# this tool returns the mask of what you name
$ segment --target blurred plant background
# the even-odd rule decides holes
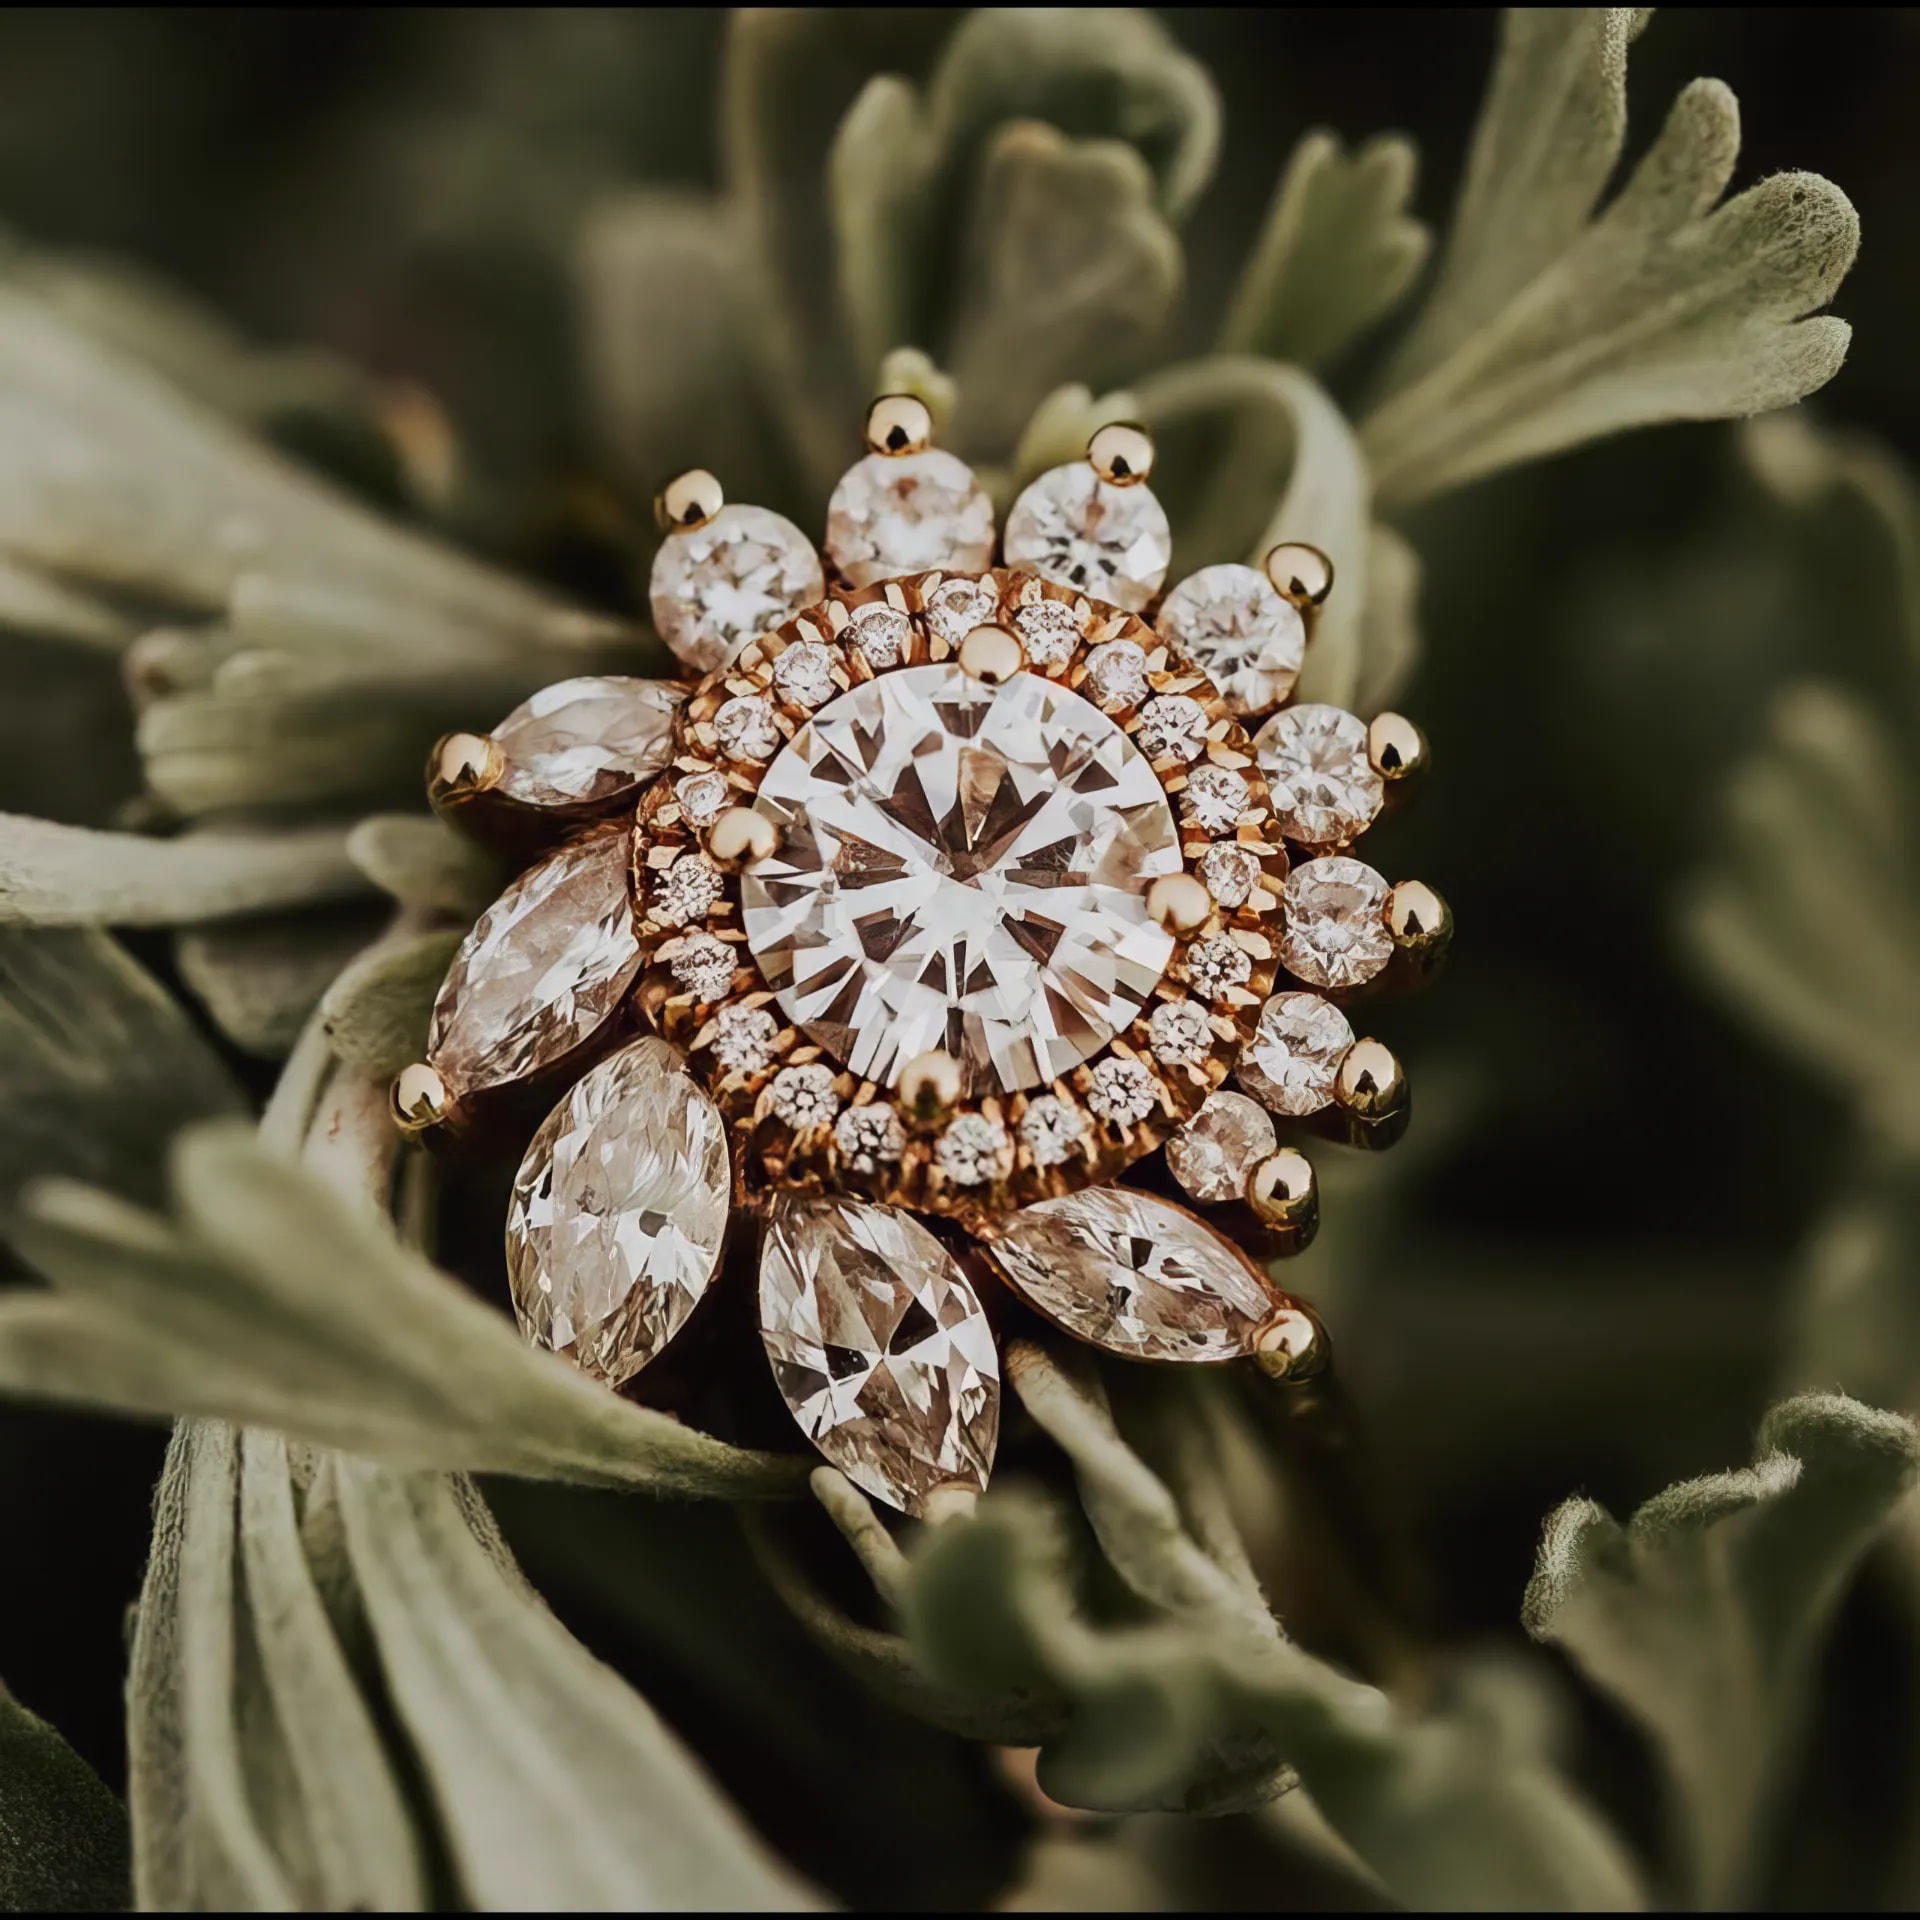
[[[1920,1529],[1907,1496],[1920,1402],[1920,374],[1913,354],[1920,30],[1901,10],[1694,10],[1628,15],[1201,9],[1154,15],[508,10],[9,12],[0,42],[0,810],[0,878],[0,1161],[22,1282],[0,1312],[0,1372],[14,1388],[188,1423],[153,1522],[165,1429],[9,1403],[0,1421],[0,1905],[123,1900],[129,1789],[149,1904],[1128,1905],[1913,1905],[1920,1895]],[[1287,1279],[1326,1309],[1352,1414],[1265,1428],[1230,1395],[1016,1348],[1021,1421],[981,1517],[897,1542],[830,1476],[813,1503],[664,1503],[560,1480],[726,1495],[795,1491],[779,1465],[575,1392],[363,1217],[391,1165],[372,1076],[405,1056],[455,926],[490,890],[415,811],[424,743],[594,659],[664,664],[639,629],[652,487],[695,459],[815,531],[881,370],[952,410],[946,439],[1008,488],[1123,412],[1157,426],[1180,572],[1280,535],[1323,540],[1343,570],[1314,666],[1321,696],[1418,715],[1438,765],[1390,855],[1448,892],[1462,929],[1443,985],[1384,1024],[1422,1103],[1405,1145],[1359,1165],[1320,1155],[1326,1226]],[[443,1197],[435,1256],[498,1306],[497,1193],[468,1182]],[[396,1185],[409,1237],[435,1245],[419,1174]],[[290,1054],[260,1145],[219,1119],[265,1099]],[[527,1597],[499,1531],[548,1603],[629,1693]]]

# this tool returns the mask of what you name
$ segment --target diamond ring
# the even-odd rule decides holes
[[[1126,1359],[1196,1364],[1245,1358],[1294,1377],[1324,1360],[1319,1323],[1259,1264],[1305,1247],[1318,1219],[1312,1164],[1278,1129],[1384,1146],[1406,1125],[1409,1092],[1395,1056],[1350,1024],[1355,1003],[1434,969],[1452,931],[1441,897],[1417,880],[1391,885],[1351,847],[1424,771],[1426,743],[1411,722],[1292,699],[1333,565],[1311,546],[1277,546],[1261,566],[1207,565],[1163,596],[1173,546],[1142,428],[1102,427],[1083,460],[1040,474],[1012,504],[996,567],[994,507],[970,469],[934,444],[925,405],[893,394],[870,411],[867,452],[834,490],[823,559],[787,519],[727,501],[705,471],[668,486],[651,586],[655,625],[697,684],[585,677],[544,689],[488,735],[451,735],[434,749],[428,789],[442,816],[516,858],[523,870],[462,944],[437,998],[426,1060],[398,1076],[392,1102],[403,1131],[436,1142],[486,1139],[545,1111],[515,1179],[506,1232],[514,1302],[524,1332],[615,1388],[631,1382],[673,1339],[715,1282],[733,1222],[758,1226],[759,1328],[783,1399],[817,1450],[877,1499],[915,1513],[942,1489],[984,1487],[998,1437],[999,1363],[982,1289],[1000,1281],[1062,1331]]]

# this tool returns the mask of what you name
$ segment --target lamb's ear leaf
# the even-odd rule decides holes
[[[0,1836],[0,1912],[119,1912],[130,1905],[130,1843],[126,1812],[85,1761],[50,1727],[0,1686]]]

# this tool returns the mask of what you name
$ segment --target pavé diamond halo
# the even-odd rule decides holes
[[[1298,1252],[1318,1221],[1313,1168],[1286,1132],[1385,1146],[1407,1121],[1406,1081],[1391,1053],[1349,1023],[1355,1001],[1433,970],[1452,931],[1444,902],[1421,882],[1389,883],[1350,849],[1425,768],[1425,740],[1404,718],[1288,704],[1333,574],[1325,554],[1277,546],[1264,570],[1217,563],[1162,600],[1172,541],[1142,428],[1102,427],[1081,462],[1040,474],[1014,504],[997,568],[991,501],[965,465],[935,448],[925,405],[890,394],[868,416],[868,451],[834,492],[824,558],[780,515],[727,504],[711,473],[684,474],[662,494],[654,622],[698,684],[580,679],[536,694],[489,736],[450,736],[429,762],[429,795],[443,816],[517,858],[523,872],[463,943],[437,999],[427,1059],[395,1081],[394,1116],[408,1134],[447,1143],[496,1137],[533,1089],[551,1110],[523,1155],[507,1223],[507,1259],[522,1329],[615,1388],[634,1380],[676,1334],[720,1274],[728,1211],[761,1216],[759,1326],[779,1388],[806,1436],[870,1494],[912,1513],[943,1490],[984,1486],[998,1435],[999,1361],[977,1283],[987,1268],[1062,1330],[1125,1358],[1196,1363],[1251,1357],[1277,1377],[1300,1377],[1325,1359],[1318,1322],[1253,1260]],[[1214,1211],[1225,1233],[1154,1186]]]

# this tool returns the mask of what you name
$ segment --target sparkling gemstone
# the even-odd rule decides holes
[[[995,1177],[1010,1143],[1004,1127],[980,1114],[961,1114],[944,1129],[937,1144],[936,1157],[941,1170],[958,1185],[969,1186],[980,1185]]]
[[[1149,1022],[1149,1044],[1156,1060],[1171,1066],[1197,1065],[1211,1054],[1214,1036],[1207,1013],[1196,1001],[1162,1001],[1154,1010]]]
[[[671,757],[673,715],[685,698],[685,689],[670,682],[611,676],[571,678],[536,692],[492,732],[506,764],[497,789],[514,800],[533,806],[556,807],[606,802],[627,793],[660,771]]]
[[[786,1067],[773,1077],[769,1090],[770,1106],[776,1117],[796,1131],[824,1125],[834,1117],[840,1105],[831,1068],[818,1062]]]
[[[1255,1101],[1242,1094],[1223,1090],[1211,1094],[1200,1110],[1165,1146],[1168,1168],[1188,1196],[1201,1203],[1220,1203],[1242,1196],[1252,1169],[1276,1150],[1277,1134],[1269,1114]]]
[[[1149,700],[1141,710],[1136,738],[1143,749],[1153,760],[1173,753],[1185,762],[1193,759],[1204,749],[1209,722],[1205,709],[1200,702],[1187,695],[1162,695]]]
[[[916,1513],[931,1493],[942,1487],[984,1488],[991,1467],[998,1434],[1000,1384],[994,1339],[981,1305],[959,1265],[923,1225],[894,1208],[850,1201],[783,1198],[773,1207],[762,1246],[759,1293],[761,1333],[779,1390],[802,1430],[825,1457],[865,1491],[895,1508]]]
[[[1231,842],[1223,842],[1205,850],[1196,865],[1197,874],[1213,899],[1226,908],[1236,908],[1246,904],[1263,875],[1259,858],[1250,848]]]
[[[740,957],[734,947],[709,933],[697,932],[666,944],[661,951],[679,988],[702,1002],[721,999],[729,989]]]
[[[711,824],[729,804],[729,790],[725,776],[714,770],[686,775],[676,782],[674,790],[675,797],[688,823],[698,829]]]
[[[650,581],[650,603],[655,626],[673,653],[702,674],[730,665],[745,645],[822,599],[826,587],[818,555],[796,526],[770,510],[750,505],[727,505],[702,527],[668,535],[655,558]]]
[[[1018,498],[1008,519],[1004,547],[1006,563],[1130,612],[1137,612],[1150,602],[1163,584],[1171,557],[1171,534],[1164,509],[1145,485],[1118,487],[1100,479],[1084,461],[1043,472]]]
[[[1039,668],[1055,668],[1069,661],[1082,638],[1080,622],[1072,607],[1061,602],[1044,600],[1021,608],[1014,613],[1014,623],[1030,663]]]
[[[867,1174],[877,1173],[882,1165],[899,1161],[904,1151],[905,1133],[897,1112],[890,1103],[876,1102],[842,1111],[835,1124],[834,1134],[837,1150],[855,1172]]]
[[[1124,1357],[1147,1360],[1226,1361],[1249,1351],[1254,1333],[1277,1305],[1257,1271],[1222,1237],[1174,1206],[1133,1190],[1100,1186],[1024,1208],[1009,1217],[991,1248],[992,1258],[1033,1305],[1071,1333]]]
[[[682,927],[704,918],[721,899],[725,885],[721,874],[702,853],[691,851],[683,853],[659,875],[650,911],[651,917],[667,926]]]
[[[526,1337],[573,1360],[584,1371],[618,1387],[655,1357],[682,1325],[714,1277],[729,1212],[728,1157],[721,1117],[664,1041],[646,1038],[614,1054],[587,1073],[536,1133],[514,1182],[506,1226],[506,1252],[516,1313]]]
[[[719,747],[729,757],[737,760],[762,761],[770,759],[780,748],[782,738],[771,703],[762,695],[742,695],[725,700],[715,712],[713,723]]]
[[[885,670],[899,665],[907,658],[912,638],[911,622],[903,612],[882,602],[876,602],[858,609],[852,617],[847,636],[876,671]]]
[[[1172,589],[1156,615],[1155,628],[1203,670],[1236,713],[1261,713],[1281,704],[1291,692],[1303,662],[1306,640],[1303,616],[1259,571],[1247,566],[1228,562],[1202,568]]]
[[[1225,936],[1213,936],[1195,943],[1189,950],[1186,963],[1188,979],[1194,988],[1212,1000],[1248,982],[1252,972],[1252,957],[1236,942]]]
[[[1286,925],[1280,953],[1290,971],[1311,985],[1339,989],[1357,986],[1380,972],[1392,956],[1392,942],[1385,916],[1388,887],[1376,871],[1348,856],[1319,857],[1293,869],[1286,883],[1284,898]]]
[[[828,509],[826,543],[829,558],[854,587],[931,570],[977,572],[991,565],[995,534],[992,504],[969,467],[950,453],[930,448],[914,455],[868,454],[847,471],[833,492]]]
[[[766,1008],[734,1004],[722,1008],[715,1019],[712,1049],[717,1060],[728,1071],[749,1074],[762,1070],[772,1059],[779,1025]]]
[[[628,829],[610,826],[571,841],[520,876],[481,918],[459,949],[435,1001],[427,1056],[455,1096],[514,1081],[556,1063],[595,1033],[616,1009],[639,969],[640,953],[628,884]]]
[[[1208,765],[1199,768],[1190,776],[1180,798],[1190,818],[1205,832],[1216,835],[1232,831],[1251,802],[1251,787],[1237,771],[1215,765]]]
[[[955,650],[975,627],[997,620],[999,602],[997,593],[990,582],[959,579],[944,582],[925,601],[924,614],[929,630]]]
[[[1329,705],[1307,704],[1282,711],[1262,728],[1253,743],[1269,782],[1273,807],[1288,838],[1312,846],[1345,844],[1363,832],[1380,810],[1384,784],[1368,758],[1366,725],[1353,714]]]
[[[1020,1137],[1036,1166],[1044,1168],[1064,1162],[1076,1151],[1085,1132],[1085,1120],[1077,1108],[1053,1095],[1042,1095],[1030,1101],[1019,1123]]]
[[[1133,641],[1115,640],[1102,643],[1091,650],[1087,657],[1083,691],[1104,709],[1115,710],[1137,705],[1149,692],[1145,650]]]
[[[890,1084],[906,1060],[942,1048],[960,1060],[970,1084],[1012,1092],[1054,1080],[1097,1052],[1137,1017],[1171,957],[1173,937],[1145,912],[1149,881],[1181,867],[1172,813],[1151,767],[1116,724],[1074,693],[1027,672],[990,688],[951,663],[900,669],[839,696],[803,727],[766,773],[755,804],[781,827],[781,845],[742,878],[743,919],[752,952],[790,1020],[856,1074]]]
[[[1242,1052],[1236,1067],[1236,1079],[1269,1108],[1284,1115],[1305,1116],[1323,1108],[1330,1102],[1339,1065],[1354,1036],[1345,1015],[1318,995],[1287,991],[1271,997],[1262,1008],[1254,1036]]]
[[[1145,1118],[1158,1105],[1159,1089],[1152,1072],[1138,1060],[1114,1056],[1100,1062],[1091,1072],[1087,1104],[1100,1117],[1118,1125],[1130,1124]]]
[[[802,641],[785,648],[775,660],[771,672],[772,685],[780,697],[792,705],[810,711],[825,703],[836,691],[833,675],[834,655],[820,642]]]

